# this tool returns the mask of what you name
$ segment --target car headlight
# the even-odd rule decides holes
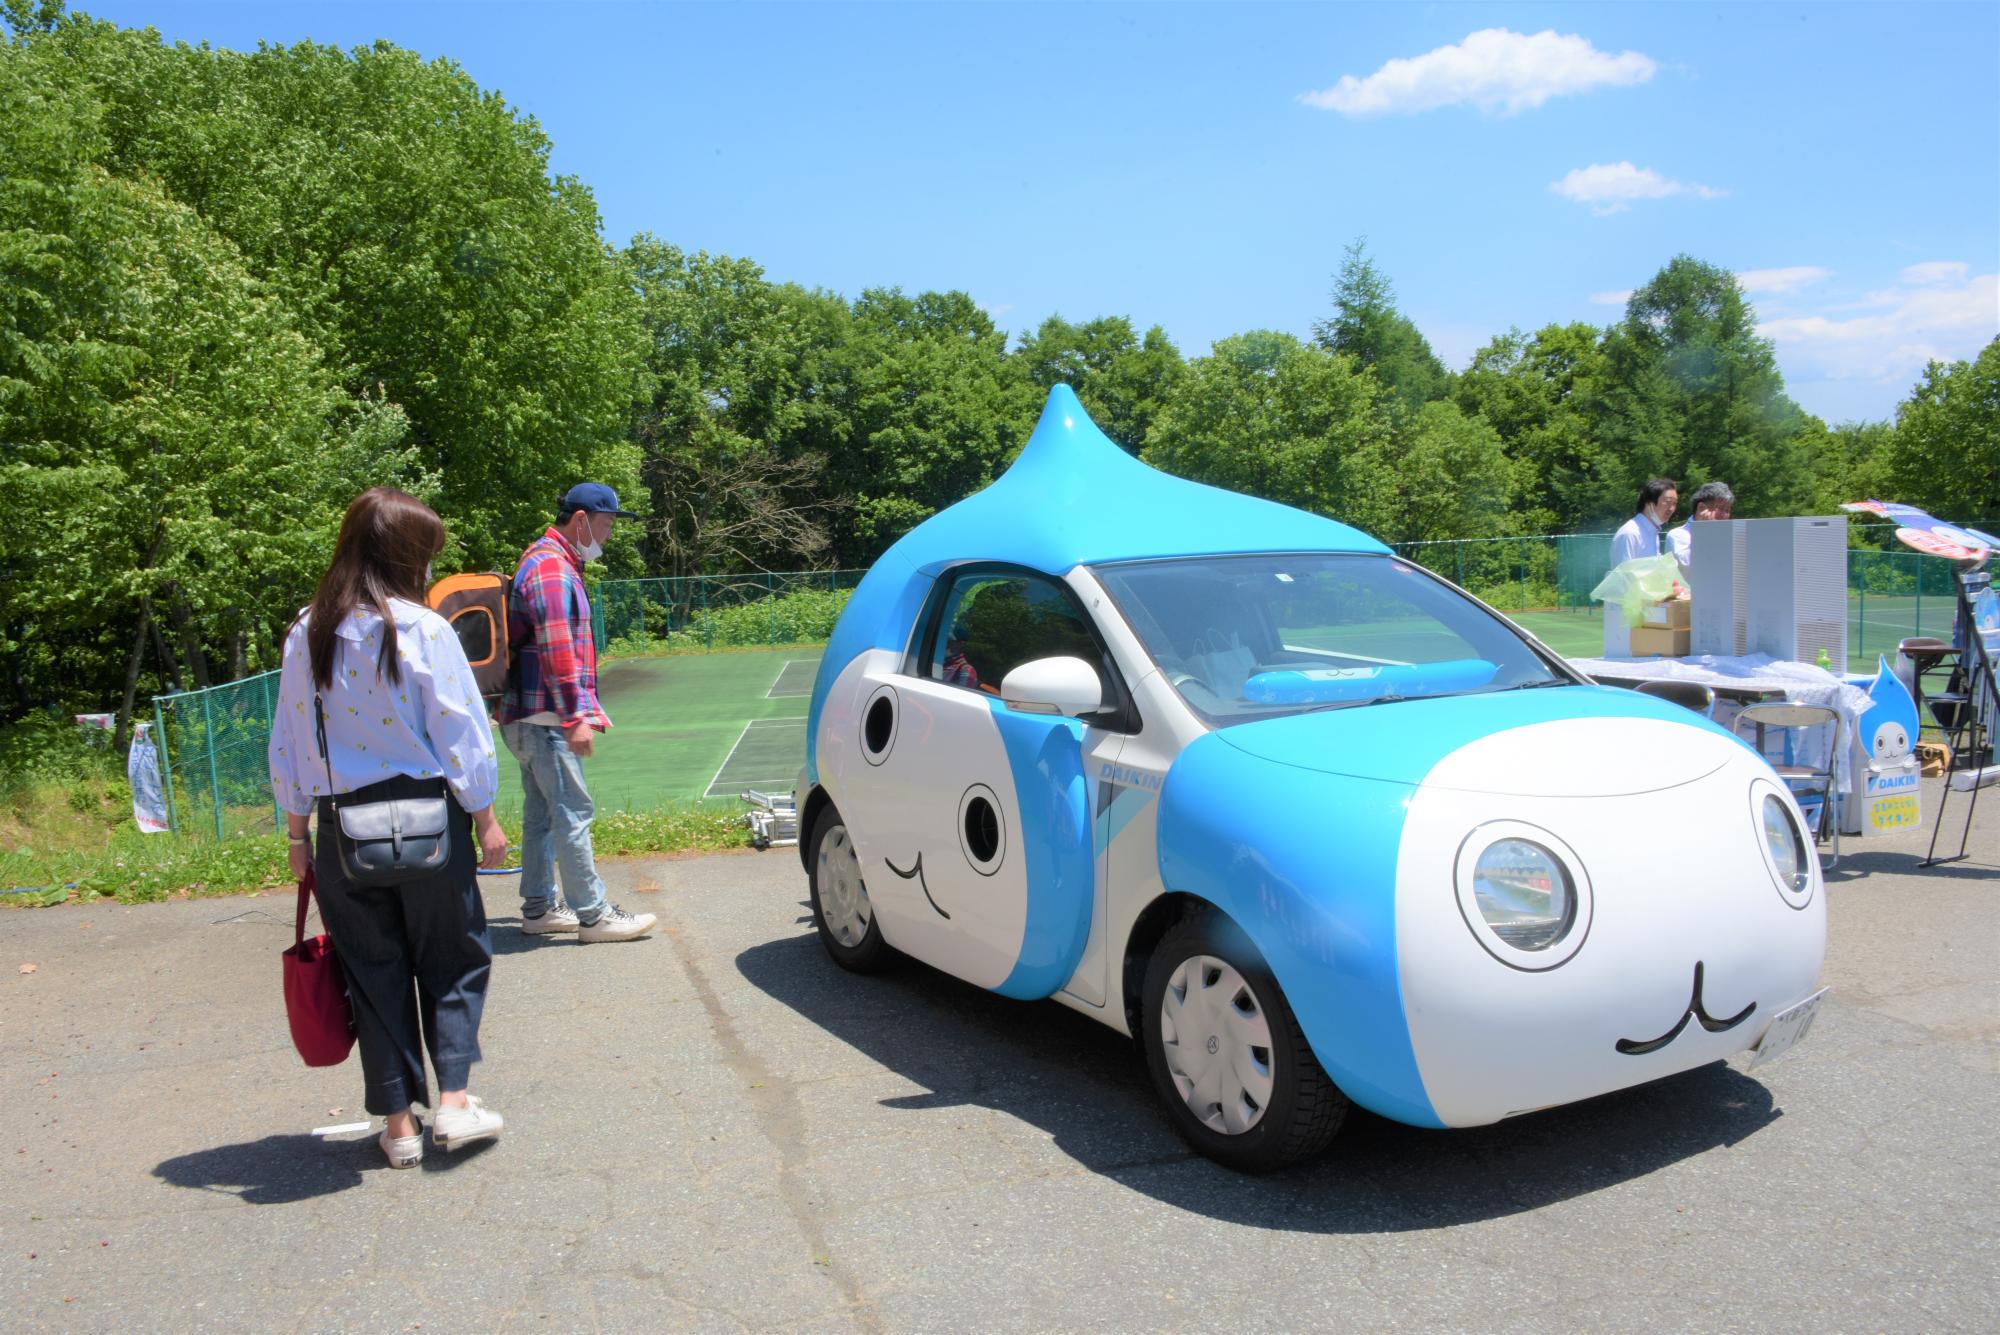
[[[1505,943],[1527,951],[1544,950],[1561,939],[1574,923],[1575,897],[1566,872],[1551,852],[1527,840],[1505,839],[1489,845],[1476,862],[1474,872],[1475,899],[1483,919]]]
[[[1791,908],[1804,909],[1811,900],[1816,852],[1808,845],[1790,806],[1769,785],[1761,783],[1752,789],[1761,830],[1761,844],[1780,895]]]
[[[1573,957],[1587,933],[1590,915],[1590,885],[1574,852],[1547,832],[1516,822],[1497,822],[1476,829],[1461,848],[1456,879],[1460,906],[1469,928],[1488,952],[1507,965],[1532,972],[1552,968]]]

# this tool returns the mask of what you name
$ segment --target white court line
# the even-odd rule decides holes
[[[768,727],[775,726],[796,725],[802,729],[807,721],[802,718],[789,719],[768,719],[747,721],[742,731],[704,792],[704,800],[719,795],[716,790],[722,776],[752,729],[762,726]],[[729,788],[756,787],[756,783],[732,783]],[[770,780],[761,782],[790,782],[790,780]]]
[[[767,691],[766,699],[797,698],[793,695],[779,696],[775,694],[777,685],[783,680],[787,671],[796,664],[810,664],[817,666],[819,659],[809,660],[787,660]],[[805,694],[810,694],[810,688]]]

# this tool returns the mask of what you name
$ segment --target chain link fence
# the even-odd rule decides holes
[[[279,675],[273,671],[228,684],[153,698],[156,746],[170,826],[177,832],[216,839],[282,821],[270,789],[268,749]]]
[[[848,597],[865,571],[845,570],[605,581],[592,593],[593,628],[601,656],[640,653],[699,652],[714,649],[825,643]],[[156,696],[153,705],[162,787],[172,829],[191,836],[221,839],[240,832],[284,825],[270,789],[267,752],[279,676],[275,670],[226,685]]]
[[[606,581],[594,593],[593,612],[600,656],[824,643],[863,570],[843,570]],[[267,747],[277,688],[276,671],[221,686],[155,697],[153,706],[164,790],[172,825],[182,833],[218,839],[280,819],[268,782]],[[1589,593],[1608,571],[1610,533],[1588,533],[1397,544],[1396,551],[1506,611],[1565,610],[1595,614]],[[1893,526],[1855,525],[1861,545],[1849,551],[1849,671],[1872,671],[1878,654],[1892,655],[1900,639],[1923,635],[1949,639],[1955,609],[1951,563],[1893,547]]]
[[[662,652],[825,642],[852,589],[859,583],[866,570],[845,570],[635,579],[604,582],[593,596],[594,629],[601,653]]]

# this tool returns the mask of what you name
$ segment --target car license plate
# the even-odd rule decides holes
[[[1782,1012],[1774,1019],[1757,1046],[1749,1066],[1753,1069],[1788,1050],[1806,1037],[1821,1004],[1829,989],[1823,988],[1811,996]]]

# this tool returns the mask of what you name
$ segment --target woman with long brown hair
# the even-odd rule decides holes
[[[503,1119],[467,1093],[470,1066],[479,1058],[478,1033],[492,956],[474,865],[499,866],[508,845],[492,810],[498,777],[494,744],[485,709],[456,634],[424,601],[431,563],[446,543],[445,526],[427,505],[396,489],[377,486],[356,498],[344,516],[331,565],[286,637],[269,757],[274,795],[288,817],[292,874],[315,872],[322,919],[346,975],[365,1081],[366,1111],[386,1118],[379,1145],[392,1167],[413,1167],[423,1158],[422,1132],[413,1104],[431,1106],[433,1140],[445,1149],[498,1135]],[[449,858],[442,870],[393,886],[358,885],[346,874],[334,842],[334,798],[344,805],[441,795],[450,802]],[[433,1105],[423,1073],[426,1043],[441,1093]],[[316,847],[306,832],[314,808],[320,813]]]

